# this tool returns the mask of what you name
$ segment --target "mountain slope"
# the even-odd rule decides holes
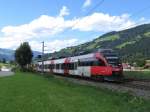
[[[0,60],[3,60],[4,59],[8,61],[13,60],[14,60],[14,55],[15,51],[13,50],[8,49],[4,49],[0,48]],[[41,53],[37,51],[33,51],[33,56],[36,57],[41,54]]]
[[[97,38],[90,42],[85,43],[80,45],[66,48],[61,50],[57,52],[48,54],[50,56],[55,57],[68,56],[78,54],[83,51],[89,53],[87,52],[92,52],[100,48],[110,48],[114,49],[118,51],[123,61],[131,61],[133,62],[137,60],[145,59],[149,59],[150,57],[150,46],[149,48],[150,40],[150,24],[145,24],[133,28],[121,31],[115,32],[117,31],[110,32],[103,35]]]

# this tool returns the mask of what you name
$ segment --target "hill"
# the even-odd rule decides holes
[[[5,59],[9,61],[10,60],[14,60],[14,51],[13,50],[0,48],[0,60],[1,60]]]
[[[92,41],[76,46],[68,47],[61,50],[60,51],[48,54],[47,56],[58,57],[63,57],[73,55],[71,54],[75,55],[83,51],[89,53],[87,52],[92,52],[100,48],[110,48],[114,49],[118,51],[120,55],[122,60],[126,62],[126,61],[133,62],[141,61],[150,58],[150,46],[149,48],[150,40],[150,24],[145,24],[132,28],[120,31],[115,31],[107,33],[101,36],[100,36]]]
[[[14,60],[14,55],[15,51],[13,50],[0,48],[0,60],[3,60],[4,59],[8,61],[13,60]],[[41,53],[37,51],[33,51],[33,56],[36,57],[40,54],[41,54]]]

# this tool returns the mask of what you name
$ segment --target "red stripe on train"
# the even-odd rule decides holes
[[[64,74],[69,74],[69,70],[67,66],[68,63],[70,63],[70,58],[66,58],[64,64],[65,64],[64,67],[65,65],[64,70]]]
[[[112,67],[108,66],[95,66],[91,67],[91,73],[93,76],[100,75],[106,75],[107,76],[112,75]]]

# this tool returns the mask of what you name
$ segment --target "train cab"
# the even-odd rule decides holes
[[[110,66],[112,69],[112,75],[108,77],[106,77],[106,79],[111,80],[116,80],[117,79],[122,80],[123,78],[123,69],[120,58],[119,57],[117,53],[111,49],[104,49],[106,50],[101,50],[100,52],[102,56],[103,54],[103,56],[107,62],[109,67]]]

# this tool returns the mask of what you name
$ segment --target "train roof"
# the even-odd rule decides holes
[[[60,63],[67,58],[70,59],[70,62],[78,61],[80,58],[80,60],[84,58],[87,58],[94,57],[94,55],[97,51],[98,52],[104,55],[104,56],[115,55],[116,55],[116,54],[113,49],[99,49],[94,52],[92,53],[85,53],[85,55],[83,51],[80,55],[69,56],[67,57],[56,57],[58,58],[49,57],[48,59],[44,59],[44,61],[48,61],[53,60],[58,61],[58,64],[60,61]],[[43,61],[41,60],[43,59],[39,60],[37,61],[39,62]]]

